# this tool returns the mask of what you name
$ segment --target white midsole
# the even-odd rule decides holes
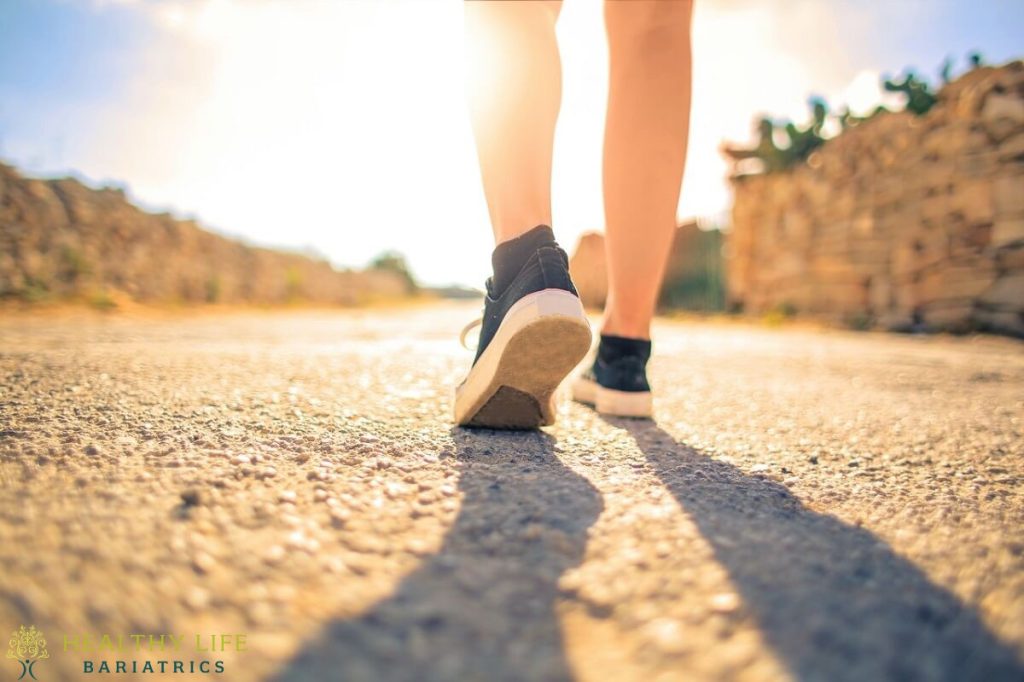
[[[573,399],[593,406],[599,414],[627,417],[650,417],[653,413],[653,400],[651,392],[647,391],[641,392],[622,391],[605,388],[590,379],[580,376],[575,379],[572,384]]]
[[[567,318],[578,322],[589,330],[589,322],[579,298],[570,292],[559,289],[547,289],[525,296],[510,307],[495,335],[472,368],[464,381],[456,387],[454,408],[456,421],[460,423],[468,411],[474,408],[484,392],[489,390],[505,349],[519,331],[543,318],[552,317]]]

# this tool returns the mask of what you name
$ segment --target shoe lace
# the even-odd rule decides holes
[[[482,325],[483,318],[477,318],[464,326],[460,333],[459,340],[463,348],[471,351],[476,350],[476,346],[471,347],[468,345],[466,340],[468,335],[473,329]]]

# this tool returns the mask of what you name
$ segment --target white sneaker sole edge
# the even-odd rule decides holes
[[[578,297],[562,289],[546,289],[523,297],[509,309],[494,337],[466,378],[455,390],[454,417],[456,424],[496,428],[533,428],[554,423],[553,395],[563,380],[579,363],[589,350],[591,339],[589,322]],[[498,400],[492,405],[488,405],[492,399]]]
[[[651,392],[636,392],[622,391],[605,388],[593,381],[582,376],[574,379],[572,386],[572,392],[574,400],[593,406],[598,413],[611,416],[649,418],[653,415],[653,400]]]

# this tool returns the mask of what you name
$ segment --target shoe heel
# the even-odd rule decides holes
[[[509,311],[497,333],[456,393],[455,418],[460,425],[495,428],[529,429],[554,423],[555,413],[552,398],[559,385],[589,351],[591,336],[589,324],[579,299],[570,292],[558,289],[547,289],[525,297]]]
[[[594,403],[596,411],[601,414],[612,416],[642,418],[650,418],[653,413],[653,401],[651,392],[646,391],[638,392],[621,391],[598,387]]]

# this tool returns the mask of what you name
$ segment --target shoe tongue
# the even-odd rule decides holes
[[[625,358],[634,358],[646,363],[650,356],[652,345],[650,339],[639,339],[608,335],[601,334],[598,354],[602,362],[609,363]]]

